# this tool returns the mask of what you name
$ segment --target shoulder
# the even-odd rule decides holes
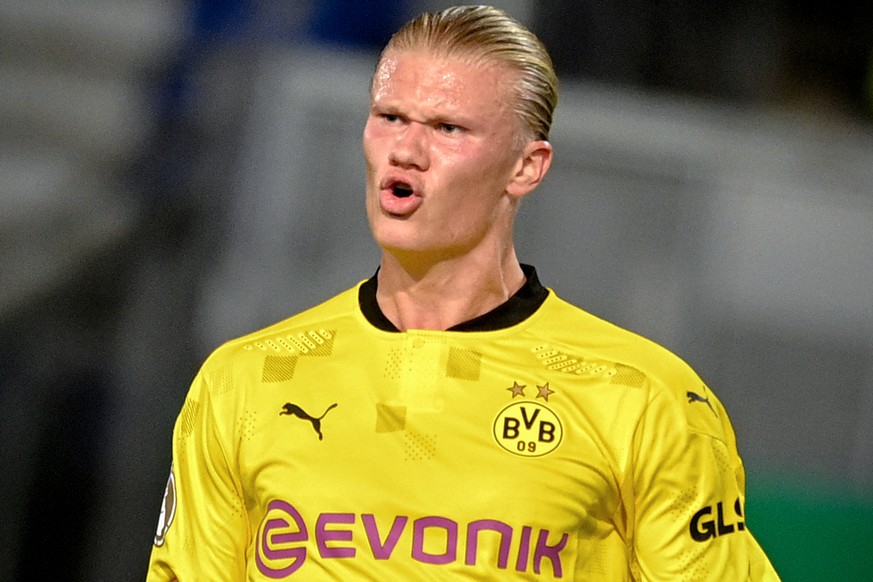
[[[359,284],[316,306],[283,320],[261,329],[224,343],[212,352],[203,365],[203,370],[207,372],[212,370],[224,368],[231,364],[244,366],[251,361],[261,366],[265,356],[282,357],[294,357],[298,355],[330,349],[339,328],[347,328],[361,317],[357,299],[357,293]]]
[[[665,347],[643,336],[591,314],[559,298],[552,292],[543,307],[541,325],[546,326],[550,335],[576,349],[585,357],[609,369],[612,382],[647,389],[649,401],[658,401],[660,406],[667,406],[684,418],[690,429],[724,439],[723,420],[727,418],[720,402],[692,367],[678,355]]]
[[[637,369],[651,378],[660,380],[666,384],[673,384],[678,381],[687,381],[697,377],[689,365],[677,355],[663,346],[645,337],[590,313],[560,298],[553,291],[543,306],[539,323],[540,329],[559,340],[575,346],[595,357]]]

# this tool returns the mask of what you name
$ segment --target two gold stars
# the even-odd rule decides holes
[[[556,392],[550,388],[548,381],[543,386],[537,385],[537,390],[538,392],[535,398],[542,398],[546,401],[548,401],[550,395]],[[506,389],[512,393],[512,398],[519,396],[525,396],[524,389],[528,386],[519,384],[515,381],[512,387]]]

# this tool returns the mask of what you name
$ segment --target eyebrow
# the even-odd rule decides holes
[[[460,113],[442,113],[438,112],[414,118],[402,111],[402,108],[394,103],[381,101],[381,102],[371,99],[369,109],[370,113],[375,113],[396,115],[405,119],[412,119],[421,123],[425,123],[429,125],[443,124],[457,126],[463,128],[470,128],[475,122],[474,116],[464,115]]]

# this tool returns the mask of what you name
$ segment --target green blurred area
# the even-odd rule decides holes
[[[873,582],[873,491],[857,491],[841,484],[838,479],[819,476],[799,475],[791,472],[748,469],[746,516],[749,527],[769,557],[784,582],[825,582],[829,581],[850,582]]]

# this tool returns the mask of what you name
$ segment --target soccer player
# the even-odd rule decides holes
[[[400,30],[384,49],[373,77],[369,113],[363,135],[366,170],[366,208],[373,235],[383,253],[374,277],[306,312],[222,346],[208,358],[193,383],[174,429],[173,462],[148,573],[148,580],[589,580],[779,580],[744,521],[744,474],[729,419],[719,400],[687,365],[665,349],[568,304],[541,284],[533,267],[519,264],[513,245],[513,221],[520,201],[541,183],[553,158],[548,136],[558,85],[548,54],[534,35],[503,12],[490,7],[458,7],[420,16]]]

